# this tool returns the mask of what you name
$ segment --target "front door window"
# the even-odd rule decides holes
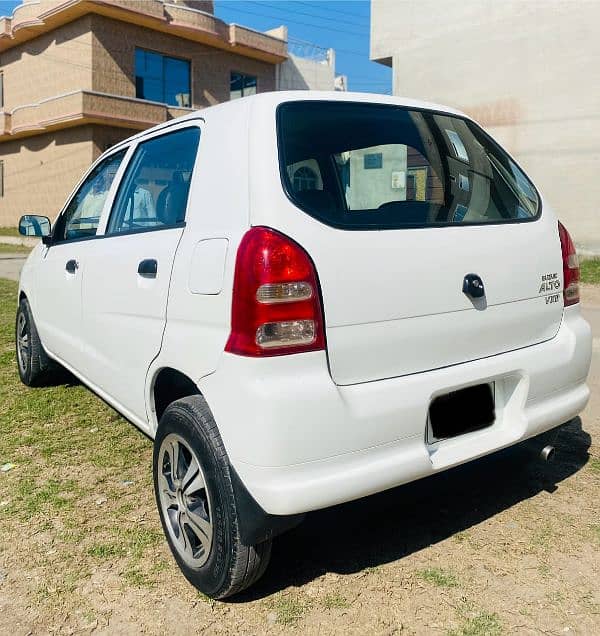
[[[62,242],[96,235],[101,214],[110,188],[117,171],[126,153],[125,148],[107,158],[96,166],[85,180],[69,203],[66,209],[57,222],[53,235],[53,242]]]

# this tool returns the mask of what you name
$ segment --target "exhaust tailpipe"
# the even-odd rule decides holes
[[[555,447],[551,445],[547,445],[542,449],[540,453],[540,457],[543,461],[548,462],[554,461],[555,453]]]

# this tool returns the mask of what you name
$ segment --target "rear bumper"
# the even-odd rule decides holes
[[[226,354],[217,372],[198,383],[214,414],[231,462],[247,490],[266,512],[276,515],[297,514],[366,496],[452,467],[528,439],[561,424],[579,414],[590,398],[586,382],[591,356],[591,331],[578,306],[566,308],[560,329],[553,340],[505,354],[424,373],[349,386],[335,386],[328,373],[325,353],[319,352],[256,361]],[[480,382],[495,382],[497,418],[492,427],[432,445],[425,443],[428,406],[436,395]]]

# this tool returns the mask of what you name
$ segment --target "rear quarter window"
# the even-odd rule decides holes
[[[281,104],[277,112],[279,159],[284,189],[292,201],[305,212],[327,224],[346,229],[395,229],[415,227],[517,222],[533,220],[540,215],[538,192],[526,175],[495,142],[474,123],[462,118],[429,111],[422,111],[393,106],[347,102],[300,101]]]

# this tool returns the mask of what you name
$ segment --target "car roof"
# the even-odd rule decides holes
[[[436,111],[466,117],[465,113],[453,108],[431,102],[416,99],[372,93],[332,91],[318,91],[296,90],[294,91],[275,91],[262,93],[217,104],[165,122],[136,134],[124,140],[110,149],[111,152],[121,146],[142,138],[159,130],[168,128],[186,121],[199,120],[207,122],[214,117],[218,119],[224,116],[229,119],[240,116],[247,116],[248,112],[257,113],[267,110],[273,112],[279,104],[297,101],[329,101],[381,104]]]

